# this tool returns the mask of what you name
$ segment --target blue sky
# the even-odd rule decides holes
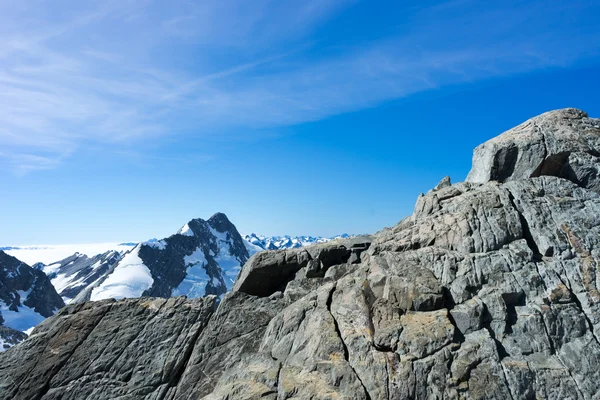
[[[189,219],[224,211],[243,233],[332,235],[343,232],[374,232],[410,214],[418,194],[432,188],[445,174],[462,181],[469,169],[473,147],[540,112],[563,107],[579,107],[600,118],[600,3],[593,1],[415,1],[275,0],[135,1],[0,1],[0,207],[2,214],[0,245],[140,240],[170,235]]]

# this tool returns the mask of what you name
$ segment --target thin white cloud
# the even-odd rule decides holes
[[[66,9],[62,20],[54,21],[46,2],[36,7],[0,0],[4,12],[0,19],[0,32],[5,38],[0,44],[0,144],[6,151],[0,155],[5,164],[21,173],[54,167],[85,143],[134,144],[141,138],[179,135],[224,134],[237,127],[251,133],[252,129],[301,123],[377,105],[384,101],[443,86],[532,71],[550,67],[566,67],[583,60],[598,59],[600,29],[587,16],[599,8],[586,2],[514,2],[506,6],[469,1],[453,2],[431,8],[414,8],[405,22],[411,27],[398,34],[341,48],[319,47],[310,34],[350,2],[339,0],[320,0],[280,2],[271,0],[247,1],[170,2],[167,8],[163,2],[104,2],[94,8],[82,2],[61,1],[52,6]]]
[[[62,162],[61,157],[54,156],[50,157],[37,154],[19,153],[8,153],[0,152],[0,166],[11,169],[16,176],[23,176],[31,172],[36,171],[52,169],[58,166]],[[64,157],[68,155],[68,153],[64,153]]]
[[[161,15],[161,23],[164,33],[192,40],[211,47],[218,46],[242,47],[250,45],[255,48],[283,41],[305,33],[340,9],[355,2],[354,0],[256,0],[252,1],[240,0],[205,0],[201,2],[187,1],[176,2],[166,11],[159,2],[147,9],[149,16]]]

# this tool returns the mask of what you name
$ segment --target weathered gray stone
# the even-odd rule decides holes
[[[190,353],[199,334],[205,327],[214,308],[215,297],[187,301],[183,298],[161,299],[142,298],[133,300],[107,301],[68,306],[38,326],[23,344],[10,349],[10,353],[0,362],[0,391],[2,398],[23,399],[80,399],[91,398],[104,399],[125,396],[129,398],[143,398],[166,387],[176,385],[184,370]]]
[[[568,108],[549,112],[531,119],[512,129],[492,139],[476,148],[473,157],[473,166],[467,178],[467,182],[486,182],[492,180],[502,182],[544,175],[560,176],[561,172],[571,153],[587,153],[597,155],[600,150],[600,120],[588,118],[587,113],[573,108]]]
[[[600,159],[596,156],[588,153],[580,152],[574,152],[569,154],[569,156],[560,173],[560,176],[570,180],[578,185],[600,193]]]
[[[600,197],[595,169],[596,123],[577,110],[563,110],[538,117],[476,151],[482,169],[472,173],[470,182],[451,185],[446,181],[418,199],[413,215],[371,237],[357,258],[352,256],[359,243],[332,242],[304,249],[258,253],[245,265],[231,293],[227,294],[213,313],[211,300],[171,299],[152,313],[140,303],[155,304],[158,300],[89,303],[67,308],[41,325],[29,339],[0,356],[0,392],[8,398],[76,398],[170,399],[358,399],[364,400],[439,399],[599,399],[600,387],[600,268]],[[552,164],[559,159],[563,162],[558,174]],[[574,176],[563,176],[569,165]]]
[[[259,252],[251,257],[235,282],[233,290],[259,296],[268,296],[278,290],[283,290],[290,281],[295,278],[298,271],[302,270],[302,276],[310,278],[323,277],[331,266],[347,263],[353,254],[360,254],[369,247],[371,238],[367,237],[356,237],[358,238],[340,239],[303,248]],[[352,263],[358,262],[354,257]]]
[[[447,177],[442,178],[434,188],[433,191],[436,191],[451,186],[451,180],[449,176],[445,176]]]
[[[483,327],[483,318],[485,307],[482,301],[476,297],[472,298],[473,299],[468,300],[461,304],[459,304],[450,311],[450,313],[454,321],[456,328],[464,335],[479,330]]]
[[[287,284],[299,270],[305,267],[312,258],[305,249],[293,249],[291,250],[286,250],[266,251],[257,253],[250,258],[248,262],[242,270],[234,286],[234,291],[241,291],[250,294],[260,296],[268,296],[276,291],[284,289]]]

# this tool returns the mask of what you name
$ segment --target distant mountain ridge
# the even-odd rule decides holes
[[[40,269],[48,275],[56,289],[67,303],[78,303],[90,300],[100,300],[108,298],[116,298],[148,296],[167,297],[184,295],[193,298],[211,294],[222,295],[231,287],[241,267],[255,250],[244,241],[234,225],[230,222],[225,214],[217,213],[207,220],[194,219],[185,224],[178,232],[165,239],[154,239],[136,244],[128,251],[117,252],[113,250],[91,257],[80,253],[76,253],[62,260],[46,265],[36,263],[36,268]],[[119,246],[131,246],[131,243],[120,243]]]
[[[352,237],[357,235],[343,234],[334,237],[304,236],[290,236],[286,235],[282,236],[265,236],[252,233],[243,237],[247,242],[254,246],[256,251],[265,250],[274,250],[298,248],[320,243],[325,243],[332,240]]]
[[[139,244],[118,264],[114,271],[118,274],[120,268],[138,260],[124,260],[128,258],[138,257],[151,275],[152,282],[138,295],[165,297],[184,295],[195,298],[211,294],[218,295],[224,294],[232,285],[241,267],[250,256],[244,242],[236,228],[223,213],[217,213],[207,220],[194,219],[185,224],[176,234],[162,240],[154,240]],[[111,282],[105,282],[90,295],[92,300],[113,297],[108,295],[114,292]],[[125,297],[138,297],[136,296],[121,296]]]
[[[138,297],[146,295],[169,297],[183,295],[193,298],[210,294],[221,295],[231,289],[240,269],[252,254],[265,250],[293,249],[331,241],[335,239],[352,237],[354,235],[344,234],[329,238],[314,236],[266,236],[255,234],[241,236],[234,225],[228,220],[225,214],[217,213],[207,220],[194,219],[183,225],[174,235],[161,240],[154,238],[142,243],[126,242],[114,244],[119,250],[109,250],[97,255],[90,255],[89,250],[94,248],[103,249],[100,245],[89,244],[84,246],[85,254],[75,245],[70,250],[78,250],[62,260],[50,263],[35,263],[32,268],[43,271],[65,303],[77,303],[108,298]],[[41,245],[37,246],[12,246],[6,248],[15,251],[30,251],[26,254],[31,260],[36,258],[31,252],[53,250],[52,246]]]
[[[88,298],[92,289],[103,281],[114,269],[116,265],[123,257],[124,253],[113,250],[110,250],[104,253],[89,258],[86,254],[76,253],[64,259],[49,265],[37,264],[34,267],[42,270],[51,280],[52,284],[66,303],[83,301]]]
[[[29,330],[64,306],[64,302],[58,294],[48,278],[43,272],[32,267],[0,250],[0,352],[18,343],[27,337],[21,332]]]
[[[48,244],[26,245],[13,245],[2,247],[0,249],[4,251],[8,254],[32,266],[41,263],[48,265],[52,264],[70,257],[76,253],[85,255],[91,258],[112,250],[119,252],[126,252],[132,249],[138,242],[132,243],[87,243],[50,245]]]
[[[67,303],[82,303],[89,300],[132,298],[144,296],[165,297],[185,296],[192,298],[214,295],[219,296],[230,290],[242,266],[256,250],[245,241],[224,213],[216,213],[208,220],[194,219],[185,224],[177,233],[161,240],[155,239],[135,244],[132,249],[131,243],[123,243],[116,245],[128,249],[124,251],[111,250],[92,256],[77,252],[61,260],[47,264],[39,262],[31,267],[15,257],[0,250],[0,352],[26,339],[25,331],[36,326]],[[25,250],[31,259],[34,249],[48,250],[48,246],[11,247],[11,250]]]

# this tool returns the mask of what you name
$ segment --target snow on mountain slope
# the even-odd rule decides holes
[[[76,253],[80,253],[89,257],[93,257],[111,250],[119,252],[123,252],[131,250],[137,243],[90,243],[86,244],[45,245],[34,245],[12,246],[0,247],[0,250],[4,251],[8,254],[30,265],[38,263],[42,263],[46,265],[65,259]]]
[[[25,339],[13,331],[26,331],[35,326],[64,306],[64,303],[45,274],[41,271],[33,268],[14,257],[13,257],[0,250],[0,327],[5,327],[0,330],[1,351],[13,344],[20,338]]]
[[[194,233],[191,228],[190,228],[188,223],[187,223],[176,233],[178,233],[185,236],[194,236]]]
[[[231,288],[239,271],[250,255],[244,241],[233,224],[221,213],[217,213],[208,220],[194,219],[185,224],[176,234],[161,240],[153,240],[139,244],[119,261],[113,271],[89,293],[89,299],[94,300],[109,298],[117,298],[147,296],[167,297],[183,295],[190,297],[198,297],[210,294],[221,295]],[[78,296],[77,301],[83,301],[87,299],[83,296]]]
[[[114,250],[110,250],[105,253],[97,255],[91,258],[84,254],[76,253],[60,261],[47,265],[39,263],[33,267],[40,269],[51,279],[52,284],[63,299],[67,303],[73,302],[78,296],[86,298],[89,297],[89,292],[87,295],[81,294],[87,292],[99,285],[114,268],[117,262],[121,260],[122,254]]]
[[[151,287],[154,282],[152,275],[149,269],[144,263],[139,255],[140,249],[144,245],[140,243],[123,257],[118,263],[116,267],[98,286],[92,289],[90,297],[92,301],[110,298],[118,299],[123,298],[140,297],[144,291]]]
[[[26,339],[27,339],[28,335],[24,332],[13,329],[6,326],[0,325],[0,352],[2,352]]]
[[[175,234],[162,240],[154,239],[131,246],[132,243],[86,245],[36,246],[13,247],[6,251],[26,256],[29,260],[43,260],[33,266],[47,274],[57,291],[66,303],[112,298],[137,297],[144,295],[166,297],[185,295],[189,297],[198,297],[210,294],[221,295],[231,288],[242,266],[254,252],[261,250],[244,241],[235,227],[224,214],[217,213],[208,220],[196,219],[189,221]],[[77,250],[58,261],[51,256]],[[117,249],[98,254],[92,252],[108,248]]]
[[[297,248],[330,241],[330,240],[350,237],[355,235],[343,234],[329,238],[308,236],[273,236],[269,237],[252,233],[243,237],[245,241],[249,243],[255,251],[268,250],[277,250],[282,249]]]

